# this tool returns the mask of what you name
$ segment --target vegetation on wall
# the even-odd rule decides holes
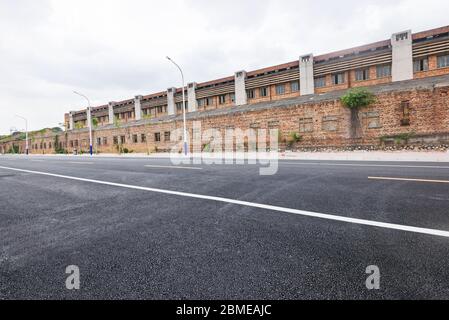
[[[361,126],[359,116],[359,110],[372,104],[375,103],[376,99],[374,95],[370,91],[365,88],[353,88],[348,91],[345,95],[341,97],[341,102],[343,105],[351,110],[351,125],[350,132],[351,138],[361,138]]]
[[[94,117],[92,119],[92,124],[93,128],[97,128],[99,123],[99,122],[98,118]]]
[[[288,147],[292,148],[291,147],[296,143],[298,143],[302,140],[302,136],[301,136],[296,132],[291,132],[288,137],[287,142]]]
[[[59,154],[64,154],[68,152],[64,149],[64,148],[60,146],[59,137],[58,135],[55,135],[54,142],[54,148],[56,153]]]
[[[415,132],[406,132],[408,133],[403,133],[395,135],[384,136],[380,137],[380,141],[385,144],[385,143],[391,141],[395,143],[393,144],[399,145],[404,144],[408,144],[409,140],[415,136],[416,135]]]

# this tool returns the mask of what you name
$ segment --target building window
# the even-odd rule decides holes
[[[219,98],[219,104],[225,104],[226,102],[226,95],[220,95]]]
[[[278,128],[280,126],[280,122],[277,120],[273,120],[268,122],[268,127],[271,128]]]
[[[108,144],[108,140],[107,137],[103,137],[103,145],[107,145]]]
[[[439,56],[437,59],[437,68],[440,68],[449,67],[449,55],[445,55],[443,56]]]
[[[322,118],[322,130],[331,132],[333,131],[337,131],[338,127],[338,117],[334,116],[326,116]]]
[[[138,143],[138,135],[136,134],[135,133],[132,137],[133,144],[134,143]]]
[[[424,58],[420,59],[414,60],[413,68],[415,73],[416,72],[427,71],[429,67],[428,64],[428,58]]]
[[[183,102],[181,101],[182,102],[177,102],[176,104],[176,108],[178,111],[182,111],[183,109]],[[185,101],[185,107],[187,111],[188,108],[188,103],[189,102]]]
[[[141,142],[144,143],[146,142],[146,134],[141,134]]]
[[[356,81],[360,81],[369,80],[369,69],[367,68],[363,69],[360,69],[355,71],[355,79]]]
[[[77,139],[76,141],[75,139],[74,143],[75,147],[78,147],[78,143],[79,144]]]
[[[164,141],[170,141],[170,132],[168,131],[166,132],[164,132]]]
[[[337,73],[332,75],[332,81],[333,85],[337,85],[345,83],[345,77],[344,73]]]
[[[101,138],[97,138],[97,145],[100,146],[101,146],[102,141]]]
[[[212,104],[212,98],[202,98],[204,99],[199,99],[198,102],[198,107],[204,107],[208,106]]]
[[[260,88],[260,96],[263,97],[267,97],[268,95],[268,87],[262,87],[264,88]]]
[[[366,127],[369,129],[374,129],[381,128],[379,112],[375,111],[371,111],[373,112],[368,112],[364,113],[364,117],[366,122]]]
[[[118,145],[118,138],[119,137],[115,136],[113,138],[113,143],[114,145]]]
[[[70,140],[69,145],[72,149],[74,147],[74,143],[75,142],[71,141]],[[36,149],[39,149],[37,147],[37,143],[36,145]]]
[[[315,78],[315,87],[318,88],[325,87],[326,85],[326,78],[324,77],[317,77],[319,78]]]
[[[409,126],[410,124],[410,102],[408,101],[402,101],[401,104],[402,115],[401,124],[403,126]]]
[[[126,143],[126,139],[125,136],[120,136],[120,140],[121,144],[125,144]]]
[[[154,136],[156,142],[160,142],[161,140],[161,134],[159,133],[155,133]]]
[[[281,84],[283,85],[276,85],[276,93],[277,95],[281,95],[285,94],[285,85]]]
[[[391,76],[391,65],[380,65],[382,66],[377,66],[376,69],[377,78],[382,78]]]
[[[299,90],[299,82],[297,81],[293,81],[295,82],[291,82],[291,92],[298,92]]]
[[[247,95],[248,99],[254,99],[255,97],[255,92],[252,88],[251,90],[247,90]]]
[[[299,121],[299,132],[305,133],[306,132],[312,132],[313,130],[313,118],[300,118]]]

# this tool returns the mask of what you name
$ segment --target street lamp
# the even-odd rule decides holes
[[[15,116],[17,117],[24,120],[25,122],[25,126],[26,142],[26,155],[30,154],[29,153],[29,149],[28,134],[28,123],[27,119],[21,116],[17,115]]]
[[[87,113],[87,117],[89,132],[89,138],[90,146],[89,151],[91,156],[93,155],[93,151],[92,132],[92,128],[91,109],[91,104],[89,98],[83,94],[76,91],[73,91],[73,93],[82,97],[86,99],[88,103]]]
[[[186,119],[186,115],[185,96],[185,86],[184,75],[182,70],[179,65],[175,62],[169,57],[165,57],[174,64],[179,70],[181,74],[182,80],[182,90],[183,110],[183,132],[184,148],[184,152],[187,157],[188,151],[187,142],[187,138]]]

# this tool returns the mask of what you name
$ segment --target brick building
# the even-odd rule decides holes
[[[394,33],[391,39],[319,56],[308,54],[288,63],[253,71],[238,71],[233,76],[202,83],[189,83],[186,88],[187,124],[189,134],[193,135],[193,121],[201,121],[203,130],[212,128],[223,132],[228,128],[278,128],[283,139],[294,131],[303,137],[301,145],[309,146],[377,145],[397,135],[412,135],[416,141],[447,141],[449,134],[449,26],[413,34],[409,31]],[[95,123],[93,138],[94,149],[98,152],[116,152],[125,149],[136,152],[151,152],[168,149],[180,139],[172,134],[175,129],[182,127],[182,88],[169,88],[167,91],[141,96],[92,108],[91,113]],[[87,151],[89,142],[87,126],[87,110],[73,111],[65,115],[66,132],[35,137],[35,142],[30,142],[30,153],[51,153],[58,149]],[[361,86],[369,88],[377,97],[377,102],[368,108],[360,110],[359,116],[362,123],[362,135],[356,139],[349,134],[350,120],[350,111],[342,106],[339,99],[347,89]]]

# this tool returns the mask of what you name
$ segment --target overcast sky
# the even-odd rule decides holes
[[[201,82],[232,75],[237,70],[251,70],[298,59],[299,55],[312,52],[316,55],[390,38],[391,33],[408,29],[416,32],[449,24],[449,0],[364,1],[230,0],[223,1],[201,0],[140,1],[134,0],[0,0],[0,134],[8,134],[11,128],[24,129],[23,121],[15,117],[15,113],[27,117],[31,129],[56,126],[63,121],[63,113],[87,107],[83,100],[73,94],[73,90],[81,91],[90,97],[94,105],[130,98],[138,94],[147,94],[165,90],[169,87],[181,85],[178,72],[165,58],[168,54],[184,68],[187,82]]]

